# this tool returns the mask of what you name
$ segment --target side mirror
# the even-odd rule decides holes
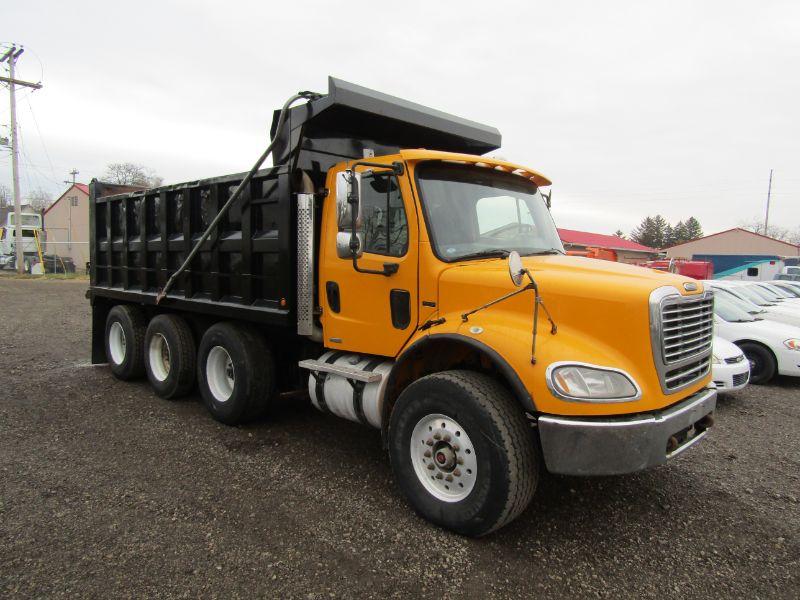
[[[361,179],[361,175],[351,170],[345,170],[337,174],[336,196],[338,229],[341,231],[352,229],[352,217],[354,206],[357,222],[361,218],[359,202]]]
[[[508,263],[509,273],[512,281],[516,287],[520,287],[522,285],[523,277],[525,273],[525,269],[518,251],[511,251],[508,256]]]
[[[338,257],[344,259],[352,258],[353,254],[351,247],[351,240],[353,236],[352,231],[338,231],[336,238],[336,248]],[[356,232],[356,238],[358,246],[356,252],[356,257],[359,258],[363,255],[364,240],[364,236],[363,232]]]

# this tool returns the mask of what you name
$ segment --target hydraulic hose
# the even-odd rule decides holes
[[[160,303],[167,294],[179,276],[184,272],[217,225],[233,204],[239,198],[263,163],[273,150],[275,143],[279,138],[290,106],[299,99],[304,99],[311,101],[320,98],[320,94],[307,91],[302,91],[290,97],[285,103],[281,109],[273,139],[230,197],[222,207],[192,249],[182,264],[170,277],[163,288],[159,291],[156,297],[156,304]]]

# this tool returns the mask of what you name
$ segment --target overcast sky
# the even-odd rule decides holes
[[[194,1],[68,2],[25,1],[0,3],[0,41],[25,45],[17,77],[45,83],[43,90],[17,94],[23,151],[21,180],[23,192],[40,187],[58,196],[73,166],[84,183],[101,174],[108,162],[131,161],[149,166],[170,183],[247,170],[265,147],[272,110],[298,89],[326,90],[328,74],[500,128],[504,140],[498,156],[539,170],[554,181],[554,213],[558,226],[607,233],[632,230],[646,215],[660,213],[673,222],[694,214],[709,233],[763,217],[769,170],[774,167],[772,223],[795,229],[800,221],[800,2],[677,2],[442,2],[206,2]],[[8,135],[8,92],[0,88],[0,136]],[[0,149],[0,182],[10,186],[10,157]]]

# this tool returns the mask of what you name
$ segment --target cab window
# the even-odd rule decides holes
[[[364,252],[398,257],[406,254],[408,247],[408,225],[406,213],[396,177],[392,175],[380,173],[366,173],[361,180],[361,195],[362,231],[364,235]]]

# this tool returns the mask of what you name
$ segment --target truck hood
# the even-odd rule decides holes
[[[535,257],[523,257],[523,263],[537,281],[540,293],[546,302],[551,298],[572,298],[600,304],[634,301],[646,305],[651,291],[661,286],[673,286],[682,294],[703,292],[702,282],[670,273],[626,264],[572,256],[539,256]],[[475,307],[516,289],[511,281],[506,259],[491,259],[457,264],[442,272],[439,281],[440,307],[469,306]],[[696,286],[696,291],[688,292],[683,285]]]
[[[438,332],[446,329],[489,346],[515,368],[536,400],[539,411],[563,414],[580,414],[581,407],[573,403],[555,400],[546,387],[546,368],[563,360],[625,370],[642,389],[645,400],[624,404],[609,404],[593,408],[595,412],[638,412],[665,406],[676,401],[677,396],[667,396],[662,393],[654,360],[650,330],[650,296],[653,290],[667,286],[684,295],[697,295],[704,291],[702,282],[670,273],[594,259],[568,256],[523,257],[523,262],[536,280],[542,300],[557,326],[557,332],[553,333],[544,311],[540,309],[535,354],[532,350],[534,294],[529,290],[474,313],[464,322],[462,315],[517,289],[510,278],[506,260],[496,259],[456,264],[441,273],[438,288],[438,314],[446,323]],[[702,379],[685,392],[690,393],[705,384]]]

